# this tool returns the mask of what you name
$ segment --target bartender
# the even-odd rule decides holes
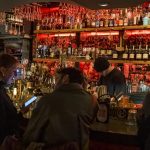
[[[109,60],[108,62],[107,58],[103,57],[99,57],[95,60],[94,64],[94,68],[96,71],[101,73],[100,80],[99,78],[98,85],[105,85],[107,86],[108,94],[110,94],[112,96],[118,96],[125,93],[126,91],[126,83],[124,74],[119,70],[110,65]]]

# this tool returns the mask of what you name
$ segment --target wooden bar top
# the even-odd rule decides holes
[[[135,125],[129,125],[127,121],[128,120],[126,120],[110,119],[108,123],[104,123],[96,122],[93,123],[90,128],[92,132],[93,131],[100,132],[104,132],[118,134],[127,135],[131,135],[136,136],[137,132],[137,127],[136,123]]]

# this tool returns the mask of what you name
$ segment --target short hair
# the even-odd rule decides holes
[[[9,68],[18,63],[18,60],[16,59],[14,59],[16,58],[8,54],[0,54],[0,67],[2,67]]]
[[[109,68],[110,64],[106,57],[100,57],[96,58],[96,59],[94,63],[94,68],[97,72],[101,72]]]
[[[69,76],[69,83],[77,83],[82,84],[84,81],[84,76],[82,72],[78,69],[71,67],[67,67],[69,68],[63,68],[57,71],[58,74],[67,75]]]

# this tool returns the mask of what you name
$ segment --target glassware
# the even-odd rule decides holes
[[[128,125],[136,125],[136,118],[137,110],[135,109],[129,109],[128,111],[127,124]]]

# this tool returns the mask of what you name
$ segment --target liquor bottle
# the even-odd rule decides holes
[[[142,56],[143,60],[147,60],[149,58],[148,49],[148,45],[146,45],[145,50],[143,52],[143,58]]]
[[[38,22],[36,26],[36,30],[40,30],[41,26],[40,28],[40,23]]]
[[[106,54],[106,50],[105,49],[101,49],[100,51],[100,55],[103,56],[107,55]]]
[[[132,61],[135,57],[135,53],[134,44],[132,48],[130,46],[129,53],[129,59],[132,59]]]
[[[114,25],[114,20],[111,16],[108,21],[108,25],[109,27],[113,27]]]
[[[143,25],[149,25],[149,18],[147,13],[146,13],[144,18],[143,19]]]
[[[45,58],[49,58],[50,54],[49,49],[49,47],[45,45]]]
[[[102,17],[100,20],[100,25],[98,26],[103,27],[104,27],[104,19]]]
[[[121,13],[123,13],[121,9],[120,11],[119,24],[119,26],[123,26],[124,24],[123,14]]]
[[[140,43],[138,50],[137,48],[136,57],[137,60],[141,60],[142,58],[142,57],[141,44]]]
[[[114,26],[119,26],[119,17],[116,16],[115,20],[114,21]]]
[[[74,17],[70,16],[70,25],[69,29],[73,29],[74,27]]]
[[[133,25],[133,16],[132,9],[128,9],[127,13],[128,21],[128,25],[131,26]]]
[[[149,58],[150,60],[150,45],[148,45],[148,50]]]
[[[125,13],[124,22],[124,26],[128,26],[128,20],[127,13],[127,9],[125,9]]]
[[[96,22],[95,27],[98,28],[100,27],[100,21],[97,15],[96,20]]]
[[[143,19],[142,14],[139,13],[138,16],[138,20],[137,24],[140,25],[144,24],[143,23]]]
[[[75,18],[74,29],[77,29],[78,27],[78,23],[76,19]]]
[[[104,20],[104,27],[108,27],[108,23],[109,15],[108,10],[105,11]]]
[[[110,20],[111,18],[109,25],[110,26],[114,26],[116,15],[114,11],[112,11],[110,17],[111,15]]]
[[[116,50],[114,50],[113,53],[112,58],[114,59],[118,59],[118,54]],[[117,48],[117,45],[116,46]]]
[[[82,26],[83,28],[87,28],[87,19],[85,14],[82,21]]]
[[[96,27],[96,21],[94,16],[91,20],[91,27],[94,28]]]
[[[105,18],[104,23],[104,27],[108,27],[108,22],[109,24],[108,18]]]
[[[135,8],[133,12],[133,25],[137,25],[138,21],[137,16],[137,9]]]
[[[91,19],[89,17],[87,20],[87,28],[90,28],[91,26]]]
[[[112,57],[113,52],[112,49],[108,49],[107,52],[106,52],[109,58]]]
[[[69,43],[67,51],[67,56],[71,56],[72,54],[72,47],[71,43]]]
[[[128,58],[128,49],[127,44],[125,50],[125,51],[122,56],[123,59],[127,60]]]

